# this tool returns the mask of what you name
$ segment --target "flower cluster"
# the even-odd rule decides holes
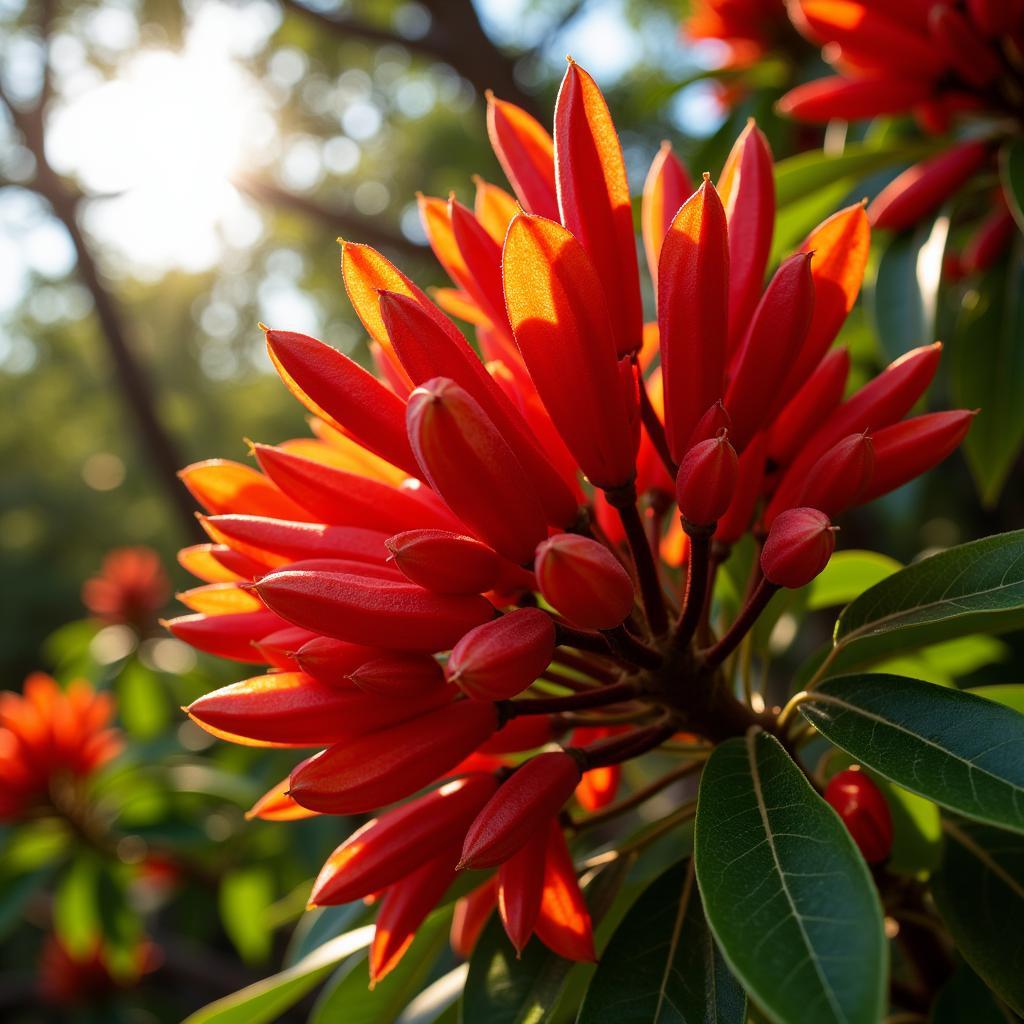
[[[775,49],[790,30],[784,0],[696,0],[684,24],[685,35],[694,40],[718,40],[726,45],[725,67],[738,69],[750,67]]]
[[[113,549],[105,556],[99,573],[85,581],[82,588],[82,600],[87,609],[100,620],[110,624],[130,626],[142,633],[156,624],[156,617],[170,597],[170,584],[156,551],[140,546]]]
[[[119,753],[121,746],[119,732],[109,727],[114,705],[108,695],[96,692],[83,680],[74,681],[64,691],[51,676],[36,672],[25,681],[22,693],[0,692],[0,822],[16,821],[38,811],[44,811],[61,802],[68,792]]]
[[[310,336],[268,329],[268,351],[284,382],[311,414],[314,437],[252,447],[259,469],[221,460],[189,467],[182,477],[208,512],[201,520],[212,542],[183,550],[180,563],[205,583],[181,596],[193,613],[170,621],[173,633],[204,651],[271,670],[200,697],[186,711],[216,737],[251,745],[316,749],[252,809],[259,818],[376,814],[330,856],[312,890],[314,906],[371,898],[380,908],[370,960],[371,979],[384,977],[461,870],[487,872],[456,914],[455,945],[465,952],[493,903],[518,950],[533,936],[566,958],[593,959],[591,923],[566,838],[652,795],[651,787],[616,800],[622,763],[679,740],[692,749],[775,721],[736,699],[724,673],[725,662],[779,587],[802,587],[824,568],[834,548],[833,518],[898,487],[945,458],[966,434],[972,414],[962,410],[906,418],[936,373],[940,344],[911,351],[847,398],[848,353],[832,345],[857,296],[868,255],[869,225],[861,204],[836,213],[775,269],[765,288],[775,220],[772,156],[755,124],[741,133],[715,186],[707,173],[697,188],[668,146],[656,156],[643,190],[641,233],[657,297],[657,320],[645,324],[628,183],[616,131],[598,86],[571,61],[557,99],[553,137],[525,111],[491,96],[488,133],[516,196],[478,180],[475,207],[421,196],[426,234],[453,285],[430,298],[378,252],[344,242],[341,268],[349,297],[368,334],[379,376]],[[717,569],[747,533],[762,547],[746,603],[730,624],[711,614]],[[474,326],[482,361],[442,309]]]
[[[959,2],[872,3],[865,0],[792,0],[788,6],[794,25],[808,40],[822,47],[822,54],[838,73],[794,88],[779,101],[780,111],[803,121],[856,120],[890,114],[913,113],[926,132],[944,135],[955,121],[972,124],[972,136],[907,169],[879,194],[868,209],[873,226],[896,230],[909,228],[933,212],[979,173],[994,168],[995,145],[1002,136],[1020,131],[1024,97],[1024,5],[1017,0],[966,0]],[[961,260],[963,272],[982,270],[993,263],[1012,237],[1012,218],[1002,191],[996,188],[994,204],[965,247]]]

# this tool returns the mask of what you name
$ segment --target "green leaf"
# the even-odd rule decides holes
[[[955,686],[958,678],[968,675],[982,667],[1004,659],[1007,652],[1006,645],[992,637],[981,635],[963,637],[929,646],[917,651],[882,660],[872,665],[872,671],[908,676],[939,685]]]
[[[83,853],[72,863],[59,882],[54,899],[54,929],[62,944],[72,955],[84,955],[92,951],[102,934],[102,921],[98,898],[101,863],[97,857],[90,853]]]
[[[343,959],[367,947],[373,938],[374,926],[367,925],[329,941],[289,968],[212,1003],[190,1015],[182,1024],[270,1024],[311,990]]]
[[[1019,238],[1008,260],[998,264],[984,276],[980,286],[966,293],[951,347],[951,394],[956,405],[979,410],[963,445],[963,449],[982,501],[990,506],[996,502],[1015,463],[1024,439],[1024,404],[1020,400],[1024,384],[1024,240]]]
[[[468,972],[468,963],[462,963],[429,985],[414,997],[399,1017],[396,1024],[458,1024],[458,1000],[463,990]]]
[[[1024,684],[994,684],[970,688],[967,692],[1002,704],[1024,714]]]
[[[917,158],[928,153],[933,147],[912,147],[902,144],[886,147],[851,142],[840,154],[828,155],[819,150],[799,154],[775,163],[776,202],[780,209],[834,183],[858,178],[893,165]]]
[[[825,569],[807,588],[807,609],[813,611],[849,603],[866,590],[904,567],[899,562],[882,554],[865,550],[846,550],[834,553]]]
[[[459,1011],[461,1024],[540,1024],[558,1004],[567,984],[570,973],[579,966],[552,953],[534,937],[529,942],[518,960],[497,914],[493,915],[481,935],[473,952]],[[599,872],[583,886],[585,895],[595,926],[609,908],[625,877],[628,867],[625,858],[620,858]]]
[[[270,952],[272,935],[267,923],[267,912],[274,899],[273,881],[268,870],[257,865],[232,871],[223,878],[219,891],[220,916],[226,932],[243,960],[251,964],[266,960]]]
[[[1024,530],[992,536],[952,548],[922,560],[898,572],[869,589],[844,610],[837,621],[831,660],[834,668],[859,666],[889,654],[977,633],[1000,633],[1024,626]]]
[[[1024,232],[1024,139],[1018,138],[1004,145],[999,156],[1000,171],[1004,194],[1020,230]]]
[[[831,742],[883,776],[917,794],[972,818],[1024,832],[1024,716],[1011,709],[965,692],[898,676],[872,674],[833,678],[824,683],[799,705],[800,714]]]
[[[777,740],[753,729],[745,739],[729,739],[715,750],[705,767],[700,786],[695,843],[696,873],[708,921],[730,967],[762,1009],[779,1024],[812,1020],[819,1024],[876,1024],[881,1017],[886,986],[886,946],[878,895],[862,857],[834,811],[819,796]]]
[[[972,1024],[1015,1024],[1016,1019],[1007,1009],[997,1002],[996,998],[978,976],[967,965],[961,964],[952,977],[940,990],[933,1004],[928,1024],[962,1024],[967,1020]]]
[[[151,739],[160,734],[169,724],[171,712],[171,703],[158,675],[135,658],[126,662],[116,681],[118,712],[124,728],[133,736],[142,740]]]
[[[340,967],[321,993],[309,1018],[309,1024],[333,1024],[342,1020],[347,1024],[392,1024],[420,989],[446,944],[452,916],[451,906],[430,915],[418,929],[414,940],[396,967],[371,990],[365,956],[352,958]]]
[[[932,892],[939,910],[958,948],[973,969],[1019,1014],[1024,1014],[1024,931],[1020,928],[1024,917],[1024,838],[986,826],[969,823],[947,824],[947,845],[943,866],[932,878]]]
[[[706,924],[690,858],[671,867],[652,883],[631,908],[604,951],[580,1011],[576,1024],[705,1024],[743,1024],[746,1018],[746,996],[726,965]]]
[[[943,258],[949,226],[949,217],[942,213],[936,218],[924,222],[911,232],[894,236],[882,254],[870,293],[869,307],[878,337],[884,351],[893,359],[918,346],[935,340],[935,324]]]

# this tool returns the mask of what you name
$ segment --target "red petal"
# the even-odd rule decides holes
[[[535,930],[539,939],[554,952],[570,960],[592,962],[596,960],[590,915],[578,883],[575,868],[558,821],[552,823],[549,834],[544,886],[540,913]]]
[[[553,142],[549,134],[532,116],[513,104],[496,98],[492,93],[487,92],[487,124],[489,137],[496,156],[525,210],[552,219],[558,219],[558,207],[556,195]]]

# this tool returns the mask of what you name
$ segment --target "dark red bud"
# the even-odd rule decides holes
[[[621,624],[631,612],[634,602],[633,582],[623,566],[609,550],[597,541],[575,534],[565,533],[551,538],[537,546],[535,572],[539,588],[546,601],[574,625],[586,629],[611,629]]]
[[[893,838],[893,827],[890,808],[878,787],[858,766],[837,773],[829,782],[824,794],[826,800],[837,812],[868,863],[879,863],[887,859],[891,850]]]
[[[492,588],[499,576],[500,568],[499,556],[491,548],[472,537],[436,529],[418,529],[404,532],[388,539],[386,545],[391,554],[391,560],[409,580],[425,588],[439,593],[460,594],[482,593]]]
[[[875,466],[874,446],[871,439],[867,433],[851,435],[836,444],[817,461],[809,473],[800,501],[801,505],[820,510],[830,517],[836,517],[856,503],[866,491],[871,482]]]
[[[524,690],[545,671],[554,653],[555,631],[553,620],[547,613],[535,608],[523,608],[511,612],[498,619],[471,630],[461,639],[452,651],[447,667],[448,678],[472,698],[498,700],[511,698]]]
[[[360,664],[349,673],[348,678],[361,690],[387,697],[399,697],[412,698],[438,689],[444,684],[444,673],[439,663],[429,655],[389,653],[373,658]]]
[[[795,508],[780,513],[774,521],[764,544],[760,561],[765,578],[772,584],[793,589],[803,587],[821,573],[827,564],[835,547],[834,530],[827,515],[814,508]]]
[[[699,442],[688,451],[680,464],[676,482],[676,494],[681,515],[688,524],[700,527],[710,527],[727,511],[735,491],[738,473],[738,458],[723,429],[716,437]]]

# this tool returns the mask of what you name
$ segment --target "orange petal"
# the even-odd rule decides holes
[[[657,263],[663,241],[678,210],[695,189],[685,166],[673,152],[670,142],[664,141],[652,163],[644,185],[641,212],[641,225],[648,267],[655,289],[657,289]]]
[[[247,578],[225,567],[215,558],[212,549],[217,545],[209,544],[198,544],[181,549],[178,553],[177,558],[179,565],[192,575],[201,580],[208,583],[216,583],[237,582]]]
[[[176,594],[177,599],[192,611],[214,616],[262,610],[264,606],[250,590],[242,590],[236,583],[211,583]]]
[[[474,212],[478,220],[491,237],[502,246],[510,222],[520,210],[518,202],[507,192],[499,187],[489,183],[479,176],[474,176],[476,191]]]
[[[299,805],[288,795],[289,778],[286,777],[261,797],[245,815],[247,819],[255,818],[267,821],[294,821],[316,816],[318,812],[310,810]]]
[[[535,927],[538,938],[557,954],[571,960],[591,962],[596,960],[591,919],[577,880],[575,868],[560,826],[556,819],[550,827],[541,909]]]
[[[496,156],[525,210],[552,219],[558,219],[554,163],[554,145],[550,135],[532,116],[514,104],[496,98],[492,93],[487,92],[487,124],[489,137]]]
[[[217,514],[228,512],[308,520],[308,515],[297,505],[283,494],[273,483],[256,470],[246,465],[223,459],[211,459],[189,465],[178,474],[187,488],[208,513]]]

